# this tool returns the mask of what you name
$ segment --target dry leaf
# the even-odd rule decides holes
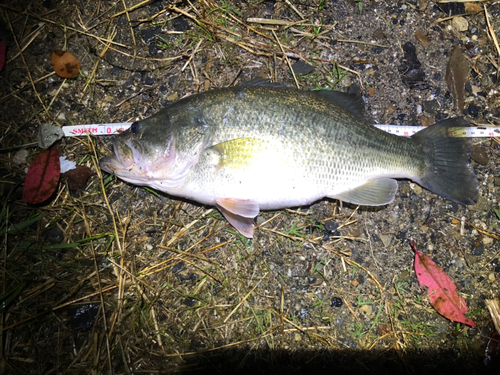
[[[426,9],[429,2],[428,0],[421,0],[419,3],[419,10],[423,12]]]
[[[87,182],[89,178],[92,174],[92,170],[89,167],[81,165],[77,165],[75,169],[73,169],[61,174],[61,181],[65,181],[68,183],[68,187],[70,191],[75,191],[81,189]]]
[[[465,89],[465,85],[468,79],[469,71],[469,63],[464,54],[461,46],[455,46],[447,66],[446,73],[446,81],[449,89],[453,97],[455,105],[458,105],[459,110],[463,111],[464,107]]]
[[[419,29],[417,29],[415,33],[415,36],[418,41],[424,46],[428,46],[430,43],[428,39],[424,33]]]
[[[480,6],[474,3],[465,3],[465,9],[466,13],[470,13],[468,14],[482,12],[483,10],[484,9]]]
[[[60,77],[67,78],[71,78],[79,74],[80,64],[77,58],[70,53],[66,51],[58,50],[54,50],[52,56],[52,63],[54,70]]]
[[[34,159],[29,167],[24,183],[23,194],[23,200],[30,204],[39,204],[50,198],[57,188],[60,176],[60,168],[59,153],[56,147],[49,148],[51,149],[41,151]]]
[[[463,297],[459,296],[456,290],[456,286],[446,273],[435,263],[428,257],[417,250],[415,244],[412,242],[415,253],[415,271],[420,285],[428,286],[427,294],[431,305],[443,316],[453,321],[463,323],[475,327],[475,323],[470,319],[463,316],[468,310],[467,306]]]

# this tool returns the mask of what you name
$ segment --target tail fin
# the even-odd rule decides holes
[[[469,154],[471,143],[469,139],[461,137],[450,137],[449,132],[451,128],[468,126],[468,122],[462,118],[455,118],[442,121],[419,132],[412,136],[412,139],[421,145],[426,155],[427,171],[418,179],[414,180],[427,189],[445,198],[461,204],[467,205],[476,204],[478,197],[478,183],[474,172],[469,164]]]

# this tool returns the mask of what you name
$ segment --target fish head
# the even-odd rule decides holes
[[[135,122],[125,131],[114,137],[113,142],[114,155],[105,157],[100,160],[100,168],[107,172],[114,174],[123,180],[137,185],[148,186],[167,192],[180,186],[189,172],[192,165],[196,162],[203,143],[200,131],[199,120],[191,119],[187,116],[174,116],[163,111],[156,114],[147,119]],[[186,122],[193,123],[195,126],[186,126]]]

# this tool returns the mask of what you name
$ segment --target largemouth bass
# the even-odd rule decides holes
[[[390,204],[394,199],[398,186],[396,179],[410,179],[444,198],[466,205],[476,203],[479,185],[468,161],[469,142],[464,138],[449,137],[449,128],[468,126],[463,118],[448,119],[425,129],[407,139],[389,134],[376,128],[364,117],[362,108],[350,95],[332,91],[307,91],[288,88],[269,83],[255,82],[238,86],[214,90],[190,96],[168,106],[151,117],[133,123],[131,127],[113,139],[114,156],[101,158],[100,167],[126,181],[138,185],[148,186],[169,194],[217,207],[231,224],[246,237],[253,237],[254,219],[260,211],[307,205],[325,197],[334,198],[355,204],[373,206]]]

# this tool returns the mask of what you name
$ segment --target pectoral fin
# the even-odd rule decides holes
[[[227,198],[216,199],[216,206],[230,223],[236,229],[243,235],[248,238],[252,238],[254,230],[254,219],[260,212],[258,203],[252,200],[246,200]]]
[[[225,167],[233,169],[245,168],[255,163],[268,157],[269,150],[265,141],[257,138],[238,138],[216,144],[210,148],[218,154],[217,167]]]
[[[387,178],[380,178],[378,179],[373,179],[358,187],[343,193],[330,197],[346,202],[360,205],[373,206],[383,205],[391,203],[394,199],[398,188],[398,184],[396,180]]]

